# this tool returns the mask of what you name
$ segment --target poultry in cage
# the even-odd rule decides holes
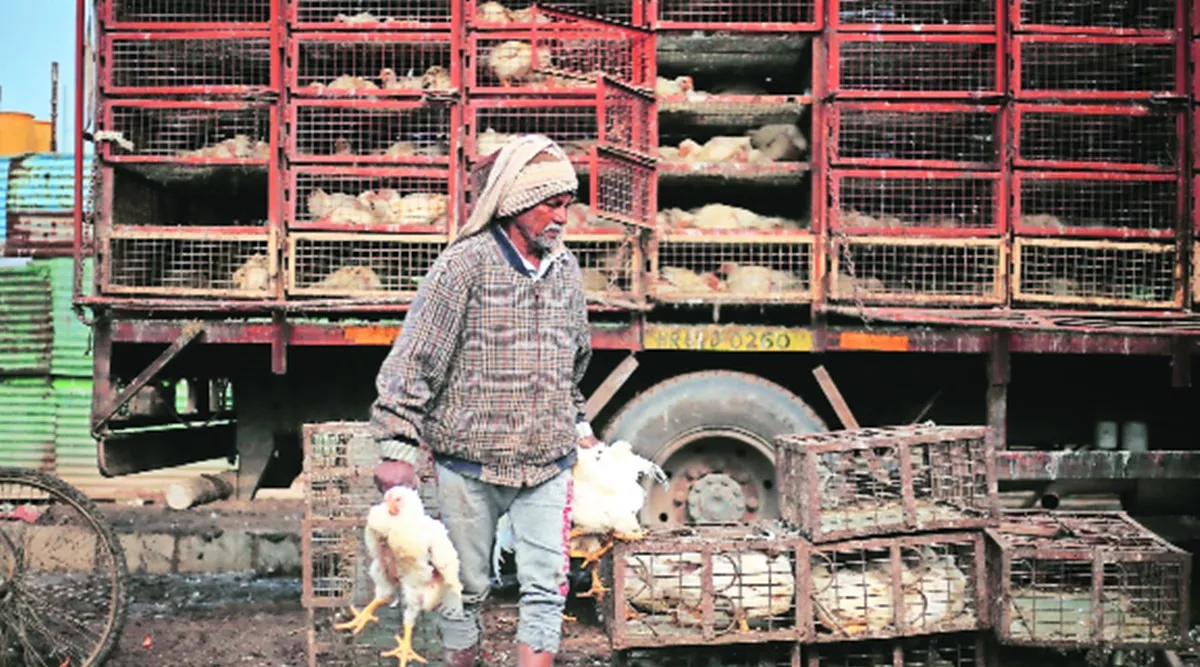
[[[502,87],[512,87],[515,82],[526,82],[532,73],[541,71],[551,67],[551,49],[547,46],[539,46],[534,54],[534,47],[528,42],[516,40],[508,40],[497,45],[492,49],[488,59],[489,68]]]

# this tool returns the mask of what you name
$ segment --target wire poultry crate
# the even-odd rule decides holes
[[[1011,92],[1017,100],[1145,100],[1157,97],[1183,95],[1185,63],[1183,50],[1173,38],[1149,37],[1118,37],[1043,35],[1015,35],[1012,41],[1012,64]]]
[[[323,31],[330,30],[353,31],[366,31],[401,30],[414,31],[453,30],[457,3],[450,0],[406,0],[400,3],[393,0],[281,0],[287,4],[286,11],[287,22],[293,31]]]
[[[289,229],[317,231],[412,233],[449,233],[454,215],[454,202],[451,197],[454,187],[454,171],[416,167],[370,168],[366,167],[317,166],[296,166],[288,170],[288,185],[285,204]]]
[[[999,510],[993,446],[984,427],[914,425],[781,436],[775,439],[780,475],[781,519],[816,543],[905,532],[976,528],[996,524]]]
[[[575,163],[583,165],[590,159],[592,148],[599,143],[600,136],[598,100],[594,99],[542,99],[474,100],[465,108],[466,125],[466,156],[473,161],[499,151],[506,144],[521,134],[530,133],[544,134],[556,142]]]
[[[1186,144],[1184,113],[1180,111],[1157,109],[1141,105],[1068,105],[1015,104],[1013,127],[1014,165],[1020,167],[1079,169],[1155,171],[1176,171],[1183,163],[1183,149]]]
[[[291,93],[297,96],[342,97],[419,97],[431,91],[450,91],[459,88],[459,64],[454,41],[450,35],[437,33],[343,33],[325,32],[297,35],[288,40],[286,82]]]
[[[599,124],[602,130],[600,137],[602,145],[635,153],[644,157],[652,157],[657,141],[658,120],[656,110],[656,101],[652,91],[627,85],[607,77],[602,77],[597,95],[601,117]]]
[[[350,604],[356,588],[358,571],[369,559],[362,536],[365,521],[361,515],[342,521],[303,519],[301,527],[301,549],[305,556],[302,569],[302,603],[306,608],[345,607]],[[371,485],[376,499],[380,495]]]
[[[220,167],[205,167],[180,170],[187,176],[178,180],[153,178],[161,170],[153,167],[129,168],[101,164],[95,181],[97,206],[96,224],[104,229],[116,229],[171,232],[200,228],[216,228],[226,232],[242,231],[264,235],[272,215],[273,200],[270,184],[274,182],[272,169],[224,169]],[[9,210],[8,240],[11,244],[22,217],[21,211],[15,207]],[[69,246],[72,229],[65,229]]]
[[[885,640],[875,640],[837,644],[818,644],[805,648],[805,667],[988,667],[988,652],[990,648],[982,632],[941,635],[926,635]]]
[[[858,34],[835,33],[830,37],[828,77],[830,92],[839,98],[894,98],[919,96],[928,99],[973,99],[999,96],[1003,91],[1004,54],[995,35]]]
[[[251,95],[278,92],[274,85],[280,64],[271,33],[256,31],[225,31],[148,32],[102,33],[100,49],[103,59],[98,67],[101,89],[107,95]]]
[[[593,149],[589,167],[589,191],[593,194],[591,212],[606,221],[610,221],[633,227],[650,228],[656,219],[657,203],[657,181],[654,163],[647,159],[620,153],[599,146]]]
[[[449,166],[456,151],[460,112],[458,105],[413,101],[371,100],[298,100],[291,103],[285,120],[284,149],[291,163],[363,165],[412,165]]]
[[[650,86],[654,41],[646,34],[638,31],[610,28],[605,30],[570,28],[547,29],[537,31],[472,32],[466,39],[465,52],[469,55],[464,73],[467,91],[472,95],[501,94],[505,96],[528,94],[565,96],[594,94],[599,75],[605,75],[628,85]]]
[[[1070,236],[1087,236],[1101,238],[1147,238],[1168,239],[1175,236],[1177,227],[1185,209],[1184,186],[1180,176],[1173,174],[1126,173],[1116,172],[1018,172],[1012,175],[1014,192],[1012,219],[1016,234],[1063,237]]]
[[[612,664],[616,667],[712,667],[716,665],[723,667],[803,667],[801,645],[795,642],[757,644],[751,652],[744,646],[675,647],[656,649],[631,649],[614,652]]]
[[[658,30],[671,31],[710,31],[765,32],[819,32],[824,26],[824,0],[759,0],[732,2],[725,0],[707,0],[700,2],[693,0],[660,0],[657,4],[657,14],[654,19],[654,25]]]
[[[932,169],[999,169],[1004,145],[1004,115],[1000,106],[990,105],[893,103],[885,102],[840,102],[829,106],[831,165],[884,168],[917,167]]]
[[[1151,0],[1133,5],[1123,5],[1115,3],[1096,3],[1085,0],[1017,0],[1011,4],[1011,24],[1014,32],[1023,32],[1128,36],[1155,34],[1168,35],[1178,28],[1182,30],[1185,20],[1184,11],[1185,3],[1177,0]]]
[[[1168,308],[1181,308],[1183,304],[1182,271],[1175,242],[1134,242],[1049,238],[1019,238],[1014,239],[1013,278],[1013,301],[1021,303],[1064,304],[1097,307]]]
[[[997,172],[865,170],[833,169],[830,175],[830,227],[836,233],[888,236],[907,236],[917,235],[933,237],[968,236],[977,237],[1002,235],[1006,230],[1002,204],[1006,199],[1002,174]]]
[[[839,642],[973,631],[988,628],[988,595],[983,534],[979,532],[944,532],[876,538],[811,546],[810,553],[811,618],[813,643]]]
[[[117,31],[140,30],[233,30],[266,29],[277,14],[276,0],[98,0],[97,13],[107,30]]]
[[[115,163],[152,163],[182,165],[268,165],[275,150],[272,145],[277,135],[277,107],[268,103],[228,101],[120,100],[106,100],[102,112],[102,129],[120,139],[100,141],[97,149],[103,159]]]
[[[1000,526],[986,529],[995,605],[995,630],[1002,643],[1068,648],[1084,646],[1168,647],[1181,645],[1187,638],[1189,626],[1188,607],[1192,555],[1153,533],[1123,512],[1067,512],[1007,511]]]
[[[905,0],[883,3],[872,0],[830,0],[830,21],[834,30],[866,32],[910,32],[997,33],[1000,25],[999,19],[1004,9],[1003,0],[970,0],[966,2],[954,0]]]
[[[651,262],[652,279],[649,290],[653,299],[660,302],[717,303],[807,303],[811,301],[814,281],[814,236],[804,233],[778,234],[750,233],[710,233],[704,234],[673,233],[661,234]]]
[[[198,297],[269,298],[276,293],[277,260],[273,238],[265,231],[239,233],[220,228],[197,228],[180,231],[111,230],[101,236],[101,292],[107,294],[165,295],[173,297]]]
[[[1007,248],[1005,239],[960,238],[945,239],[880,236],[852,237],[840,235],[831,238],[828,296],[831,301],[887,304],[1002,305],[1007,299]]]
[[[616,543],[611,558],[603,562],[612,595],[606,595],[605,622],[613,650],[669,646],[709,646],[803,640],[807,635],[801,620],[807,616],[807,541],[791,536],[775,525],[764,526],[705,526],[651,531],[643,541]]]
[[[506,3],[493,0],[464,0],[464,14],[467,25],[474,30],[525,30],[549,24],[556,26],[598,21],[607,25],[645,27],[649,19],[647,3],[634,0],[617,2],[594,0],[554,0],[535,4],[527,0]]]
[[[447,244],[447,237],[443,235],[391,235],[383,234],[295,232],[289,235],[287,246],[287,290],[289,294],[299,296],[386,298],[390,304],[414,298],[419,284]]]

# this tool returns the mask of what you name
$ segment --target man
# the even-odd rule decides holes
[[[578,187],[575,171],[562,150],[547,137],[527,134],[509,143],[495,156],[466,226],[425,276],[395,344],[379,372],[371,420],[383,460],[375,471],[380,489],[399,484],[417,485],[413,465],[421,439],[434,454],[440,513],[459,556],[465,611],[459,616],[440,616],[446,666],[465,667],[476,664],[482,627],[477,613],[490,588],[491,552],[499,516],[509,513],[516,537],[516,560],[521,591],[518,633],[519,667],[550,666],[559,647],[569,564],[567,553],[571,475],[577,444],[588,448],[596,442],[583,416],[584,398],[579,387],[592,353],[580,267],[562,243],[567,209]]]

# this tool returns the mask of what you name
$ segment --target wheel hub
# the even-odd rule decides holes
[[[721,473],[710,473],[692,484],[689,490],[687,501],[687,510],[689,518],[694,522],[735,522],[744,516],[747,509],[746,500],[740,484],[727,474]]]

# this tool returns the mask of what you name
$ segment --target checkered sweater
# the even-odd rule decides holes
[[[569,251],[544,260],[554,263],[540,280],[527,275],[511,247],[494,229],[455,243],[439,257],[421,284],[398,338],[376,377],[378,397],[371,409],[371,423],[383,457],[414,461],[418,438],[437,456],[480,465],[480,480],[506,486],[538,485],[562,471],[562,460],[576,450],[576,422],[583,415],[584,397],[578,387],[591,357],[590,335],[580,267]]]

